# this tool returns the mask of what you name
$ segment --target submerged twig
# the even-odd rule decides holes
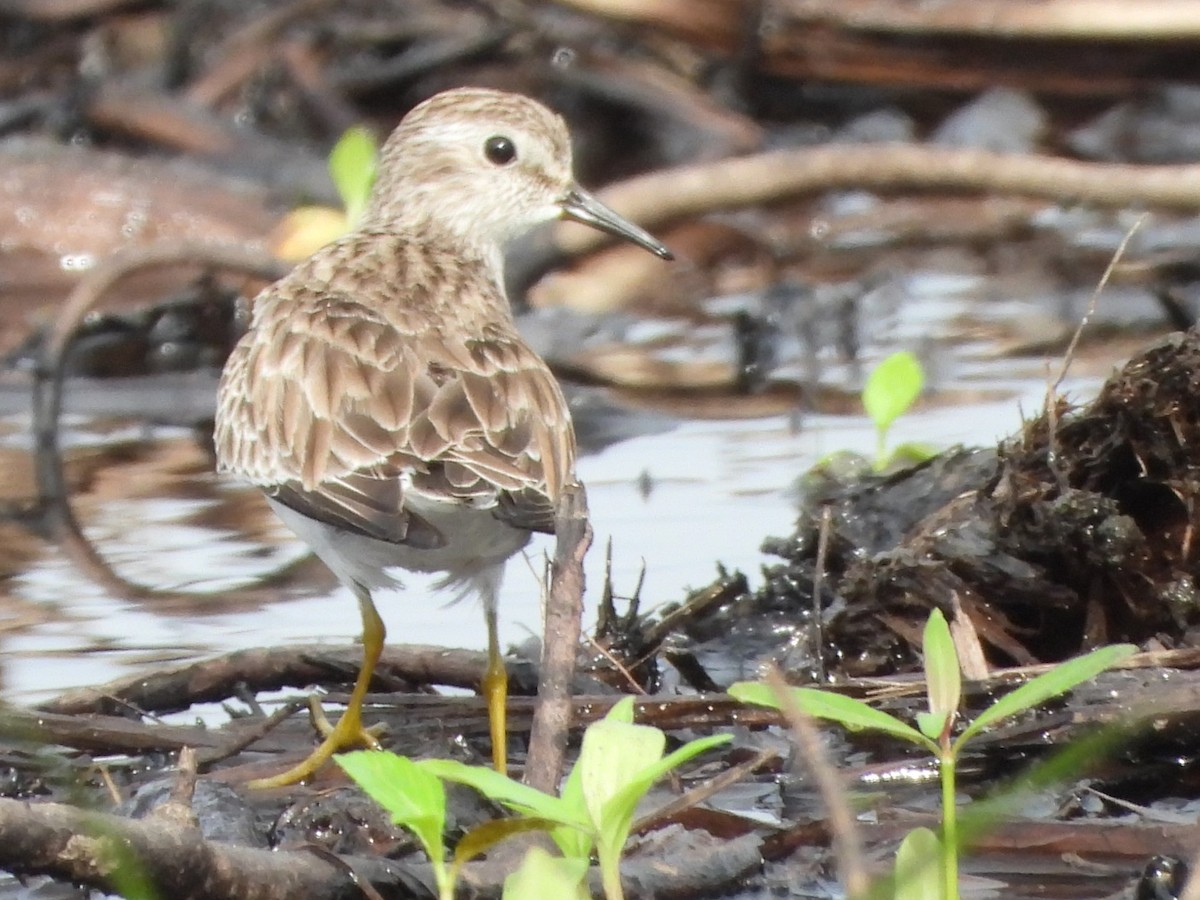
[[[87,273],[71,292],[44,340],[34,384],[33,407],[37,484],[45,521],[54,538],[83,573],[108,588],[130,598],[194,602],[204,594],[158,590],[133,583],[119,575],[97,551],[81,529],[69,501],[58,437],[63,400],[66,358],[72,340],[82,321],[111,289],[130,276],[148,269],[182,266],[225,269],[264,279],[277,278],[287,270],[284,264],[262,251],[229,244],[213,244],[184,240],[131,248],[115,253]],[[296,568],[306,568],[306,563],[290,563],[267,577],[272,586],[277,587],[280,579],[287,580]],[[262,599],[270,589],[266,580],[256,588],[235,592],[244,599]]]

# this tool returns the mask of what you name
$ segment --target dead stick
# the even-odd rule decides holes
[[[1134,5],[1122,0],[970,0],[929,5],[896,3],[877,0],[785,0],[773,11],[785,24],[808,24],[857,31],[927,36],[936,34],[977,35],[986,38],[1031,38],[1073,40],[1178,41],[1200,35],[1200,4],[1194,0],[1142,0]]]
[[[572,717],[571,692],[581,631],[585,579],[583,561],[593,536],[588,520],[586,496],[583,486],[575,484],[565,488],[556,516],[557,544],[551,571],[549,597],[546,610],[537,706],[534,717],[524,780],[530,785],[547,793],[556,793],[562,769],[566,743]]]
[[[288,900],[297,896],[312,900],[361,900],[369,883],[386,897],[431,897],[435,894],[430,864],[357,856],[334,859],[303,850],[264,850],[204,839],[200,830],[163,818],[132,820],[55,803],[29,803],[0,797],[0,869],[20,874],[42,875],[112,891],[114,879],[142,877],[156,896],[182,900]],[[624,866],[629,884],[637,886],[631,897],[684,898],[722,891],[761,867],[761,837],[748,834],[694,851],[675,851],[670,866],[655,858],[628,861]],[[467,863],[461,878],[481,900],[500,897],[501,883],[487,863]]]
[[[1003,154],[988,151],[898,144],[786,149],[663,170],[627,180],[602,191],[602,200],[648,228],[711,212],[790,200],[811,193],[839,188],[890,190],[918,189],[1030,196],[1060,203],[1115,208],[1141,205],[1184,210],[1200,209],[1200,165],[1139,165],[1084,162],[1051,156]],[[593,229],[567,223],[555,227],[555,242],[560,252],[578,256],[606,243],[606,237]]]
[[[344,681],[352,680],[354,669],[361,657],[361,648],[349,645],[343,647],[315,644],[233,651],[209,658],[132,674],[102,685],[69,691],[38,706],[39,710],[68,715],[79,715],[108,711],[115,701],[130,704],[145,712],[179,711],[199,702],[220,702],[234,695],[239,684],[245,684],[254,690],[272,690],[290,686],[299,687],[313,683],[335,683],[339,667]],[[487,662],[486,653],[433,646],[396,644],[385,649],[379,670],[387,675],[420,683],[469,688],[478,687]],[[508,661],[509,678],[521,693],[529,693],[521,687],[532,682],[531,667],[527,663]]]
[[[799,751],[811,771],[814,781],[827,808],[827,818],[833,838],[833,847],[841,869],[841,876],[848,898],[863,898],[867,896],[870,883],[866,870],[863,846],[847,799],[845,786],[828,758],[818,728],[790,694],[790,689],[777,667],[771,665],[766,674],[767,682],[775,692],[784,718],[791,729]]]
[[[114,880],[139,874],[154,888],[154,895],[184,900],[285,900],[294,896],[316,900],[347,900],[361,895],[344,871],[308,853],[252,849],[204,839],[199,830],[159,819],[131,820],[54,803],[33,804],[0,798],[0,867],[18,874],[42,874],[112,891]],[[374,883],[418,890],[431,883],[428,866],[407,866],[382,860],[355,859],[355,869]]]

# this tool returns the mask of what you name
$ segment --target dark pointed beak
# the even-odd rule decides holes
[[[673,254],[660,242],[647,232],[618,214],[581,188],[576,187],[567,192],[560,204],[565,217],[593,227],[636,244],[665,260],[674,259]]]

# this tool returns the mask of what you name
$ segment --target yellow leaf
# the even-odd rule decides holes
[[[345,234],[349,228],[344,211],[328,207],[308,206],[298,208],[287,214],[273,232],[269,245],[277,257],[289,261],[300,261],[310,256],[322,247]]]

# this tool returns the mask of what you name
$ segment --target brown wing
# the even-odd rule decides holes
[[[239,343],[227,365],[221,383],[216,439],[219,468],[246,476],[285,503],[313,517],[387,541],[436,546],[439,535],[404,510],[404,490],[440,492],[494,510],[498,516],[528,529],[550,530],[554,500],[574,469],[575,444],[565,400],[546,366],[505,323],[494,323],[472,337],[448,337],[434,321],[413,316],[391,317],[346,295],[302,291],[288,295],[285,316],[260,308],[256,328]],[[260,304],[283,303],[276,296],[266,296]]]

